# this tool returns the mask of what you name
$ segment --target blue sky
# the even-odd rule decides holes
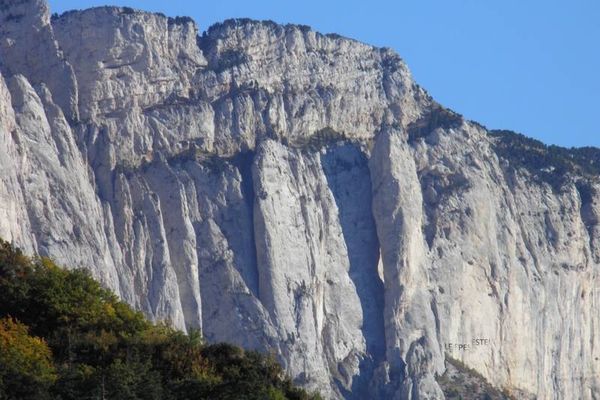
[[[496,1],[474,0],[397,0],[343,1],[307,0],[292,2],[281,0],[209,0],[205,1],[163,0],[48,0],[53,12],[111,4],[162,12],[170,16],[187,15],[195,19],[202,31],[215,22],[234,17],[245,17],[304,24],[324,33],[335,32],[370,44],[394,48],[408,64],[417,81],[444,105],[491,128],[511,129],[551,144],[567,146],[600,146],[600,0],[508,0]]]

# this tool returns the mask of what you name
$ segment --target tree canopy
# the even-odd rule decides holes
[[[140,400],[179,399],[278,399],[308,400],[320,398],[295,387],[274,358],[227,344],[206,345],[197,331],[185,334],[164,324],[152,324],[139,312],[135,311],[109,291],[105,289],[84,270],[71,271],[60,268],[47,258],[30,258],[0,239],[0,399],[59,399],[63,400],[88,399]]]

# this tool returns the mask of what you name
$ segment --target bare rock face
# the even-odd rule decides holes
[[[515,135],[492,133],[435,103],[415,82],[397,54],[333,35],[322,35],[304,27],[235,19],[213,26],[199,37],[194,21],[106,6],[50,18],[47,5],[39,0],[10,0],[0,6],[0,236],[33,253],[50,256],[67,266],[85,267],[121,297],[156,320],[168,320],[181,329],[201,329],[208,341],[225,341],[275,353],[296,382],[329,398],[443,399],[437,379],[444,374],[446,355],[478,371],[493,384],[521,397],[594,399],[600,396],[600,314],[600,184],[595,163],[599,153],[549,149]]]
[[[7,76],[22,74],[33,84],[46,83],[52,93],[56,103],[61,107],[64,114],[72,121],[76,121],[78,117],[77,110],[77,82],[71,66],[64,58],[55,39],[53,30],[50,24],[50,15],[48,5],[42,0],[5,0],[0,6],[0,71]]]

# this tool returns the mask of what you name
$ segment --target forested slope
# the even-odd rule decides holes
[[[298,399],[315,399],[319,398],[294,387],[273,358],[226,344],[205,345],[198,331],[187,335],[164,324],[152,324],[139,312],[133,310],[109,291],[104,289],[83,270],[68,271],[57,266],[48,258],[30,258],[4,241],[0,241],[0,399],[114,399]]]

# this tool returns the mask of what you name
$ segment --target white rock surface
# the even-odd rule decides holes
[[[494,383],[524,398],[535,395],[540,399],[591,399],[600,397],[600,184],[595,176],[571,174],[557,186],[541,178],[543,174],[497,152],[494,139],[481,127],[445,112],[415,82],[397,54],[333,35],[322,35],[304,27],[235,19],[212,27],[200,37],[192,20],[107,7],[69,13],[51,20],[47,5],[40,0],[11,0],[0,3],[0,236],[31,252],[50,256],[66,266],[85,267],[128,302],[158,320],[169,319],[177,328],[201,328],[207,339],[275,352],[296,382],[321,391],[326,398],[443,399],[435,377],[443,372],[446,352],[475,369]]]

